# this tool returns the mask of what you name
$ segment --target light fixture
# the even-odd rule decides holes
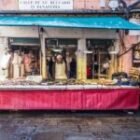
[[[110,0],[108,6],[114,11],[119,7],[119,3],[118,0]]]
[[[104,0],[100,0],[99,4],[101,8],[105,8],[106,4],[106,1]]]

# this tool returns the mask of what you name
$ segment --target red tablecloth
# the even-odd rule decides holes
[[[52,109],[59,110],[106,110],[127,109],[138,109],[139,107],[140,100],[139,96],[140,92],[140,89],[94,89],[90,90],[51,90],[53,91],[45,90],[40,90],[36,91],[28,90],[18,90],[12,91],[14,90],[8,91],[9,90],[0,91],[0,109],[3,110],[7,109],[10,110],[30,110],[39,109],[54,110]]]

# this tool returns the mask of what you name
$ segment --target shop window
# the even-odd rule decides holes
[[[133,67],[138,67],[139,69],[140,65],[140,44],[138,45],[137,46],[133,48],[133,61],[132,64],[133,62]]]
[[[87,51],[88,49],[87,56],[87,79],[93,79],[108,78],[110,66],[111,57],[109,53],[110,48],[113,44],[113,41],[111,40],[92,39],[88,39],[87,42]]]
[[[28,76],[35,75],[40,75],[40,53],[39,39],[35,38],[10,38],[9,41],[9,47],[6,53],[9,53],[11,55],[10,60],[9,66],[8,69],[8,77],[11,79],[24,79]]]
[[[47,69],[48,79],[51,80],[61,80],[76,79],[76,56],[77,44],[77,40],[75,39],[46,39],[46,61]]]

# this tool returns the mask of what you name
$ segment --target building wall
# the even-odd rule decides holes
[[[119,64],[120,64],[119,71],[123,71],[124,72],[129,73],[129,72],[133,65],[132,64],[132,57],[133,59],[132,54],[132,50],[131,50],[125,54],[124,55],[120,57]],[[125,51],[128,50],[132,47],[133,44],[137,44],[140,40],[139,41],[139,36],[130,36],[128,35],[124,37],[124,42],[125,48],[126,50]],[[122,54],[124,53],[124,51],[124,50],[119,53]]]
[[[101,1],[104,1],[102,0],[73,0],[74,6],[74,10],[86,10],[84,9],[93,10],[108,9],[109,9],[108,4],[109,0],[104,0],[105,2],[105,6],[103,9],[100,5]],[[19,10],[19,0],[0,0],[0,10]],[[124,0],[127,4],[128,5],[129,5],[135,2],[137,0]]]
[[[18,0],[0,0],[0,10],[17,10],[18,8]]]
[[[124,0],[122,1],[126,2],[127,5],[133,4],[133,3],[137,1],[138,0]]]
[[[46,38],[78,38],[105,38],[112,39],[117,38],[117,36],[115,30],[106,30],[84,29],[76,29],[60,28],[45,28],[44,27],[45,31],[44,33]],[[36,27],[10,27],[6,26],[8,27],[0,27],[0,36],[3,37],[36,37],[34,38],[38,37],[38,28]]]

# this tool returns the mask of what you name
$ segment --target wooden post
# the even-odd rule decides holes
[[[112,75],[115,71],[116,73],[115,64],[115,54],[109,54],[111,55],[110,66],[108,74],[108,78],[111,79],[112,77]]]
[[[101,54],[99,50],[98,57],[99,55],[98,62],[98,77],[99,81],[100,79],[101,75],[100,77],[101,71]]]
[[[45,39],[43,35],[43,31],[41,34],[40,32],[40,36],[41,48],[41,54],[42,58],[41,56],[42,64],[42,69],[41,67],[42,73],[41,71],[42,75],[43,80],[45,80],[47,79],[47,72],[46,59],[46,50],[45,43]]]
[[[42,75],[42,55],[41,51],[41,47],[40,45],[40,50],[39,54],[40,62],[39,60],[40,66],[40,75]]]

